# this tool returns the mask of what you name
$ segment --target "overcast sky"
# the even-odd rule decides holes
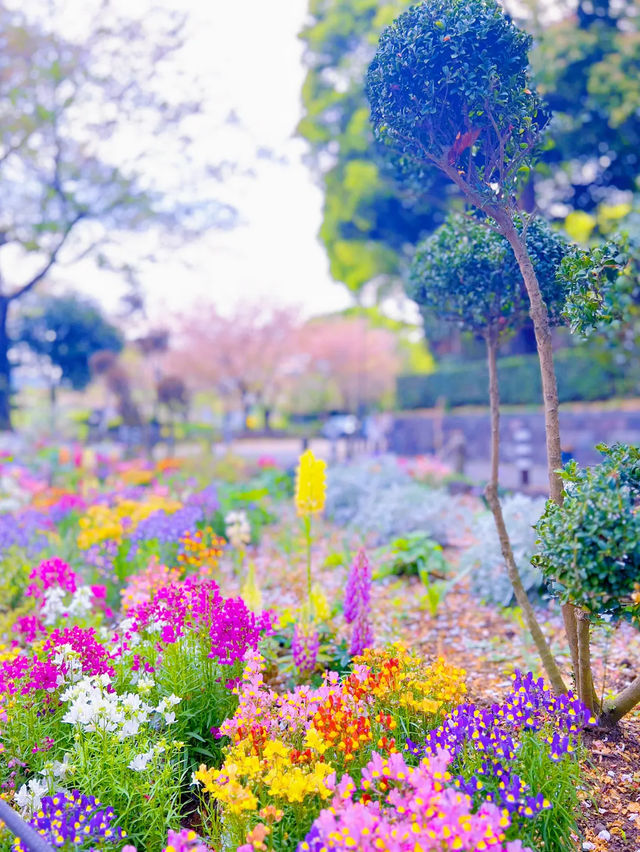
[[[305,146],[294,134],[301,110],[300,91],[305,71],[301,63],[302,44],[297,37],[305,16],[306,0],[242,0],[163,0],[164,4],[190,13],[187,48],[182,59],[188,72],[196,73],[207,89],[207,130],[199,142],[203,154],[212,164],[228,159],[239,163],[239,174],[226,179],[219,194],[238,209],[243,222],[233,231],[211,231],[198,243],[178,252],[174,261],[145,272],[144,280],[151,312],[176,311],[188,301],[206,298],[227,309],[237,301],[259,299],[298,304],[306,314],[342,308],[350,303],[346,289],[330,279],[325,251],[316,238],[321,219],[322,194],[302,160]],[[95,277],[84,275],[83,290],[96,291]],[[135,12],[152,0],[127,0]],[[118,288],[109,288],[106,300],[114,304]],[[224,121],[232,111],[237,121]]]

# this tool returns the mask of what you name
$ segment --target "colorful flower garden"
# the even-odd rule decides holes
[[[523,633],[496,605],[476,603],[458,553],[472,552],[479,500],[448,496],[426,463],[408,467],[389,460],[371,463],[366,478],[392,477],[412,494],[419,488],[429,511],[431,533],[451,538],[444,546],[414,538],[387,543],[379,525],[345,526],[346,494],[356,504],[358,469],[330,471],[308,451],[301,457],[296,477],[264,458],[254,467],[229,459],[212,461],[212,472],[190,470],[188,461],[121,461],[85,452],[43,450],[27,465],[6,457],[2,462],[2,589],[0,613],[0,775],[3,799],[53,848],[111,850],[400,850],[567,850],[601,842],[580,818],[594,792],[584,771],[588,732],[597,720],[571,692],[557,696],[540,676]],[[5,827],[0,834],[2,850],[31,848]],[[512,647],[500,661],[493,639],[479,639],[487,628]],[[639,646],[631,627],[621,640],[629,654]]]

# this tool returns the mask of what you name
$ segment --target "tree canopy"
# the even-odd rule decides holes
[[[17,340],[27,345],[32,352],[47,359],[61,371],[61,380],[76,390],[83,390],[91,379],[90,362],[92,354],[101,351],[120,352],[123,346],[123,339],[120,331],[105,318],[99,306],[92,300],[70,293],[60,296],[44,296],[32,308],[25,310],[18,323]]]
[[[327,250],[333,277],[342,282],[358,297],[371,281],[382,291],[395,281],[408,260],[411,247],[423,233],[430,231],[443,219],[449,189],[438,176],[418,190],[400,190],[376,154],[368,118],[369,109],[364,90],[364,77],[367,65],[373,55],[379,32],[401,11],[409,5],[409,0],[310,0],[310,21],[301,34],[306,47],[304,57],[308,70],[303,89],[304,114],[298,129],[311,147],[311,162],[322,183],[325,200],[320,236]]]
[[[451,215],[441,227],[418,246],[412,265],[406,293],[417,302],[426,323],[433,314],[441,321],[452,323],[463,329],[482,335],[490,331],[499,336],[522,325],[528,318],[529,301],[515,257],[506,239],[480,222],[475,222],[461,215]],[[555,323],[561,322],[565,299],[564,289],[557,274],[569,248],[569,244],[540,218],[528,223],[526,239],[551,320]]]

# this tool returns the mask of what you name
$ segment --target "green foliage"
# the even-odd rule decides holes
[[[565,484],[565,498],[562,507],[549,500],[544,514],[536,526],[539,538],[533,561],[543,572],[563,602],[569,601],[597,614],[611,613],[618,616],[632,605],[631,597],[640,582],[640,516],[638,509],[640,497],[640,450],[636,447],[618,444],[611,447],[599,445],[605,459],[597,466],[581,469],[574,460],[566,465],[562,474]]]
[[[393,575],[398,576],[418,576],[429,587],[431,573],[441,578],[447,572],[448,566],[444,556],[442,546],[436,542],[426,533],[417,531],[394,540],[388,548],[384,548],[378,553],[378,557],[382,560],[380,566],[375,572],[375,579]]]
[[[439,229],[419,246],[413,262],[407,292],[418,303],[427,324],[433,315],[442,321],[453,323],[464,329],[480,334],[491,330],[499,334],[520,327],[527,319],[529,302],[515,256],[506,239],[480,222],[472,221],[460,215],[451,215]],[[535,219],[528,223],[526,236],[527,244],[551,320],[558,321],[564,300],[563,290],[557,275],[559,265],[569,249],[566,241],[541,220]]]
[[[527,74],[530,37],[516,27],[495,0],[436,0],[413,7],[402,15],[382,34],[375,58],[368,69],[367,84],[374,135],[403,172],[421,174],[435,164],[451,174],[461,175],[477,194],[488,201],[500,198],[507,203],[522,170],[526,171],[548,117],[537,94],[531,90]]]
[[[588,250],[576,248],[563,260],[560,275],[567,284],[568,292],[565,313],[570,323],[572,331],[586,338],[594,330],[603,324],[622,319],[624,315],[622,306],[616,298],[616,282],[621,272],[627,264],[628,258],[623,246],[615,242],[608,242]]]
[[[84,389],[90,381],[89,359],[93,353],[103,350],[118,352],[123,348],[123,338],[118,329],[105,318],[99,306],[91,300],[70,293],[62,296],[48,296],[43,298],[30,310],[26,310],[21,317],[17,339],[24,343],[36,354],[48,358],[52,364],[60,368],[63,381],[68,383],[76,390]]]
[[[559,349],[554,356],[560,402],[591,401],[637,395],[640,384],[640,367],[636,358],[630,365],[618,364],[611,353],[600,352],[590,347]],[[397,400],[399,409],[432,408],[442,398],[449,407],[488,404],[488,370],[484,361],[473,361],[460,364],[444,364],[435,372],[428,376],[410,375],[400,376],[397,381]],[[536,355],[521,355],[499,358],[498,365],[501,401],[507,405],[540,405],[542,398],[539,362]]]
[[[594,211],[604,200],[617,205],[620,192],[636,191],[640,142],[640,124],[637,119],[640,100],[640,35],[636,4],[606,1],[593,4],[579,0],[577,19],[573,11],[536,34],[536,46],[531,56],[536,83],[555,115],[538,169],[546,190],[538,194],[538,202],[549,216],[568,207],[578,211]]]
[[[386,285],[395,280],[403,264],[406,248],[441,220],[446,196],[440,178],[421,188],[422,198],[401,193],[376,162],[363,83],[365,69],[373,54],[379,33],[411,0],[312,0],[308,5],[311,19],[301,34],[306,47],[304,59],[308,72],[302,91],[304,114],[298,130],[311,146],[315,169],[322,175],[325,197],[321,237],[329,256],[331,275],[358,295],[371,280]]]

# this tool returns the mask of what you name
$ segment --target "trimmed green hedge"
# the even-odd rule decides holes
[[[555,360],[560,402],[605,400],[609,398],[636,395],[640,392],[640,365],[618,367],[609,360],[598,358],[591,352],[578,349],[564,349],[556,353]],[[441,398],[448,407],[488,404],[488,373],[485,361],[443,365],[432,375],[401,375],[397,381],[397,401],[399,409],[433,408]],[[501,400],[502,404],[519,405],[536,405],[542,402],[541,380],[538,358],[533,354],[501,358],[498,365]]]

